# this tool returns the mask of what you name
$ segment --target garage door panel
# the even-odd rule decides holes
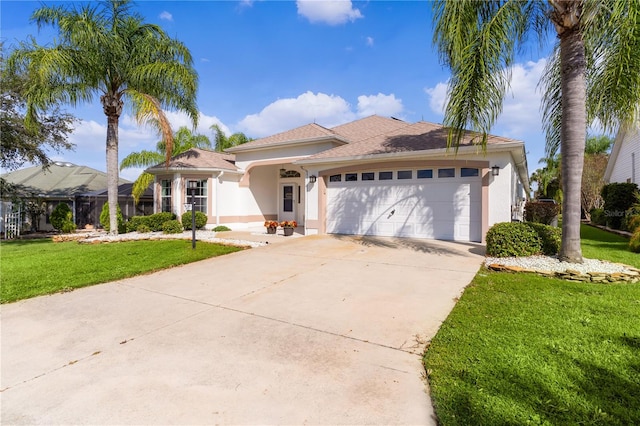
[[[452,180],[435,180],[423,183],[391,181],[387,183],[353,182],[342,182],[338,185],[330,183],[327,189],[327,233],[334,233],[429,238],[452,240],[479,241],[481,236],[481,180],[459,179],[452,178]]]

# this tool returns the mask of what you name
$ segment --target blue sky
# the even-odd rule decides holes
[[[373,114],[396,117],[411,122],[423,120],[438,123],[442,122],[448,72],[440,63],[432,44],[432,27],[430,3],[420,1],[137,1],[135,8],[148,22],[158,24],[171,36],[181,40],[191,51],[199,78],[198,104],[201,115],[197,132],[212,137],[211,124],[218,124],[228,134],[239,130],[251,137],[258,138],[313,122],[329,127]],[[539,113],[540,97],[536,87],[545,63],[545,54],[534,47],[521,54],[514,68],[511,89],[505,100],[503,113],[491,133],[526,141],[530,173],[538,167],[538,160],[544,156],[544,144]],[[66,109],[81,119],[70,139],[76,146],[76,150],[53,155],[54,159],[105,170],[106,119],[97,98],[94,103]],[[41,43],[51,42],[55,34],[51,29],[39,31],[28,19],[41,2],[1,0],[0,37],[9,46],[34,34]],[[151,129],[138,127],[129,116],[123,115],[120,122],[120,160],[133,151],[154,150],[158,137]],[[168,112],[174,129],[190,123],[182,113]],[[133,181],[142,170],[130,169],[121,172],[122,177]]]

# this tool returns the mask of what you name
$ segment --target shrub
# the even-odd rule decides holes
[[[640,253],[640,228],[633,233],[633,234],[629,242],[629,248],[632,252],[636,253]]]
[[[163,224],[168,221],[174,220],[176,219],[176,215],[170,212],[162,212],[158,213],[146,216],[147,226],[149,226],[152,231],[159,231],[163,230]]]
[[[51,214],[50,219],[51,225],[57,230],[62,231],[63,227],[69,220],[69,215],[73,216],[71,209],[65,202],[60,202],[54,209]]]
[[[147,233],[151,232],[151,229],[145,224],[141,224],[136,228],[136,232],[141,233]]]
[[[550,256],[555,255],[560,251],[562,236],[562,232],[560,228],[539,223],[528,222],[524,223],[535,231],[540,239],[542,253]]]
[[[206,225],[207,221],[207,215],[200,211],[196,211],[195,215],[196,229],[201,229]],[[186,212],[182,215],[181,220],[182,224],[185,230],[191,230],[192,220],[192,212]]]
[[[180,221],[173,219],[175,220],[170,220],[163,223],[162,228],[163,233],[168,234],[174,234],[183,232],[183,228],[181,223],[180,222]]]
[[[110,227],[109,212],[108,202],[103,205],[102,211],[100,215],[100,222],[104,229],[108,232],[110,231]],[[118,233],[124,233],[127,231],[122,213],[119,204],[117,204],[117,215]]]
[[[150,228],[147,222],[147,216],[134,216],[130,218],[129,219],[126,224],[126,231],[129,232],[137,231],[140,226],[144,225],[148,227],[150,230]]]
[[[221,226],[217,226],[214,228],[213,229],[214,232],[220,232],[231,231],[231,229],[223,225],[219,225]]]
[[[60,230],[64,233],[75,233],[76,229],[76,225],[73,221],[73,216],[71,211],[70,210],[67,214],[67,219],[63,224]]]
[[[525,205],[525,211],[524,213],[526,222],[532,222],[550,225],[558,216],[560,212],[560,205],[552,202],[543,202],[532,200],[534,201],[528,201]]]
[[[525,223],[515,222],[504,222],[493,225],[488,231],[486,235],[486,247],[487,255],[496,257],[525,256],[540,254],[542,250],[542,245],[539,237],[537,233],[532,227]]]
[[[604,211],[604,209],[600,208],[593,208],[590,213],[591,219],[591,223],[596,225],[605,226],[606,224],[606,217]]]
[[[627,210],[631,208],[635,199],[635,194],[638,190],[637,184],[633,183],[611,183],[606,185],[602,189],[602,196],[604,200],[604,210],[606,218],[607,226],[614,229],[621,229],[623,219]]]

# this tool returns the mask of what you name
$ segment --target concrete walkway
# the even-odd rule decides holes
[[[256,248],[144,276],[5,305],[1,309],[1,394],[2,424],[436,424],[421,365],[421,353],[481,264],[483,248],[478,245],[402,239],[309,236]]]

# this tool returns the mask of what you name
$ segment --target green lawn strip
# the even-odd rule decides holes
[[[159,270],[237,251],[243,248],[224,245],[198,242],[195,251],[191,247],[191,240],[136,241],[101,244],[79,244],[75,242],[54,243],[50,240],[21,241],[3,242],[0,248],[0,278],[1,282],[0,297],[2,304],[27,298],[124,278]]]
[[[428,373],[436,412],[442,425],[569,424],[617,425],[640,424],[640,300],[640,285],[575,283],[528,274],[512,274],[481,271],[467,289],[433,340],[424,360]]]
[[[584,257],[606,260],[627,264],[640,269],[640,254],[631,252],[628,247],[629,239],[588,225],[581,225],[581,246]]]

